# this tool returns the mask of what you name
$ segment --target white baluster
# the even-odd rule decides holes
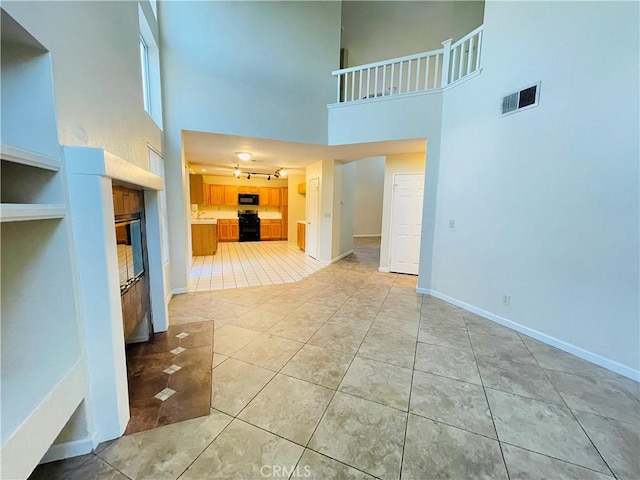
[[[395,73],[395,63],[392,63],[391,66],[390,86],[390,95],[392,95],[394,94],[393,87],[394,89]]]
[[[403,73],[403,61],[400,62],[399,72],[398,91],[399,94],[402,93],[402,89]]]
[[[360,70],[359,73],[359,89],[358,100],[361,100],[362,98],[362,92],[363,74],[363,70]]]
[[[448,39],[442,43],[444,51],[443,52],[442,78],[440,84],[442,88],[449,84],[449,67],[450,63],[451,47],[452,39]],[[436,63],[435,68],[434,84],[434,88],[437,88],[438,63],[438,55],[435,58]]]
[[[469,50],[467,66],[467,74],[471,73],[474,43],[474,37],[469,38]]]
[[[480,67],[481,53],[481,48],[483,35],[483,31],[481,30],[478,34],[478,42],[476,60],[476,69],[477,71]]]
[[[369,98],[370,94],[370,84],[371,86],[370,78],[371,68],[368,68],[367,71],[367,82],[365,94],[365,98]]]
[[[411,90],[411,86],[410,84],[411,78],[411,73],[412,61],[410,60],[408,61],[407,76],[407,82],[406,91],[408,94]]]
[[[457,47],[453,49],[453,53],[451,61],[451,82],[453,82],[458,79],[455,75],[457,62],[457,55],[459,48],[460,47]]]
[[[425,85],[424,90],[428,90],[429,88],[429,76],[430,62],[432,57],[427,55],[426,59],[425,74]],[[437,58],[437,55],[436,57],[433,58]]]
[[[419,90],[420,70],[420,65],[421,57],[418,57],[416,60],[416,76],[415,87],[415,91],[417,91]]]
[[[437,84],[439,76],[439,64],[440,66],[439,58],[439,54],[434,57],[435,61],[434,76],[434,80],[433,89],[438,88]],[[440,87],[446,86],[442,83],[448,80],[448,75],[446,75],[445,63],[444,54],[443,57],[443,67],[441,80]]]
[[[458,75],[458,79],[462,78],[464,76],[463,72],[464,64],[464,54],[465,50],[464,49],[464,45],[468,42],[462,42],[460,45],[459,69]]]
[[[374,84],[374,97],[377,97],[378,87],[378,73],[379,67],[375,67]]]
[[[355,72],[354,70],[351,74],[351,100],[352,102],[355,98]]]
[[[382,87],[382,96],[385,96],[386,80],[386,75],[387,67],[386,64],[383,68],[383,72]]]

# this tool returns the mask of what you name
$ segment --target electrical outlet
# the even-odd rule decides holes
[[[509,306],[510,304],[510,296],[506,295],[503,295],[502,298],[502,304],[506,306]]]
[[[453,219],[452,218],[449,222],[449,228],[454,228],[455,223]]]

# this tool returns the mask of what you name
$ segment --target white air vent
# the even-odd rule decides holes
[[[539,100],[540,82],[529,86],[519,91],[507,95],[502,98],[501,109],[501,115],[503,116],[520,110],[537,106]]]

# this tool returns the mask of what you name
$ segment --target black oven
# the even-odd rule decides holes
[[[258,206],[259,204],[259,195],[255,194],[238,194],[238,205],[241,206],[246,206],[244,205],[253,206]]]

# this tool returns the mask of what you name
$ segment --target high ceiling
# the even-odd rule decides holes
[[[237,163],[243,171],[266,173],[272,173],[280,167],[292,174],[304,174],[307,166],[317,161],[332,159],[347,163],[368,157],[405,153],[425,152],[426,148],[425,139],[415,139],[396,141],[365,143],[340,146],[330,146],[290,142],[250,137],[191,131],[183,131],[183,138],[185,160],[196,173],[205,168],[207,174],[222,175],[231,174]],[[252,152],[252,158],[248,161],[240,161],[235,152]]]

